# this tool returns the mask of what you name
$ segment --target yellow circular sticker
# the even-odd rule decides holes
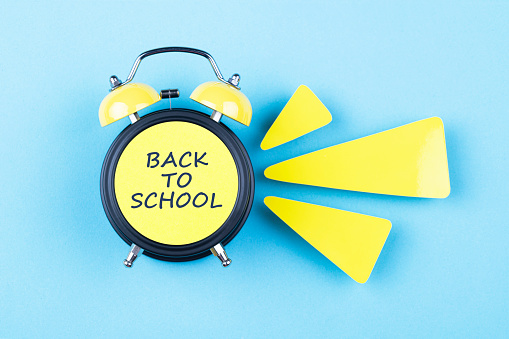
[[[239,187],[237,170],[234,159],[226,146],[215,134],[196,124],[179,121],[171,121],[158,124],[148,128],[137,135],[127,146],[120,157],[115,172],[115,195],[121,211],[131,226],[144,236],[159,243],[171,245],[184,245],[199,241],[209,236],[219,229],[227,219],[234,208]]]

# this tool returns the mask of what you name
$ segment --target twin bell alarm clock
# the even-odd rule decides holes
[[[224,248],[239,232],[250,213],[254,194],[254,176],[251,162],[245,148],[237,136],[220,121],[223,115],[249,126],[252,115],[252,108],[248,98],[239,90],[240,75],[234,74],[226,81],[211,55],[202,50],[180,47],[168,47],[146,51],[138,56],[126,80],[122,82],[115,76],[110,77],[111,92],[103,99],[99,109],[99,119],[102,127],[128,116],[130,123],[116,138],[107,152],[102,168],[100,182],[101,199],[108,219],[116,232],[131,248],[123,264],[129,268],[141,253],[156,259],[168,261],[187,261],[204,257],[212,253],[219,258],[224,268],[231,263]],[[198,85],[189,98],[213,110],[211,114],[183,108],[164,109],[139,117],[139,111],[161,100],[180,97],[178,89],[161,90],[159,94],[151,87],[145,84],[132,82],[141,61],[148,56],[171,52],[192,53],[208,59],[218,80]]]

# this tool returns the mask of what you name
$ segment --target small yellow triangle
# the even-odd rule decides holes
[[[324,126],[331,122],[332,118],[330,113],[324,105],[308,87],[301,85],[292,96],[270,128],[261,143],[261,147],[264,151],[290,141]]]
[[[391,229],[391,221],[384,219],[307,203],[270,196],[264,199],[266,206],[303,238],[358,283],[365,283],[368,279],[383,247]]]
[[[409,124],[369,136],[327,148],[294,158],[274,165],[267,168],[264,173],[267,178],[287,182],[355,191],[415,197],[438,198],[446,198],[450,192],[450,185],[444,131],[443,123],[440,118],[434,117]]]

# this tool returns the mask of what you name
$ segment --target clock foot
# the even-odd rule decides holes
[[[140,255],[143,251],[143,249],[135,244],[133,243],[130,250],[129,255],[128,253],[127,259],[124,260],[124,265],[127,267],[132,267],[133,262],[135,261],[139,254]]]
[[[215,255],[214,256],[218,257],[221,262],[223,266],[224,267],[228,267],[226,266],[230,265],[231,261],[228,257],[225,250],[224,250],[223,246],[220,243],[211,248],[211,252]]]

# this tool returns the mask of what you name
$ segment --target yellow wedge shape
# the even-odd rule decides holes
[[[439,117],[433,117],[352,141],[327,148],[291,159],[274,165],[267,168],[264,173],[267,178],[280,181],[355,191],[414,197],[437,198],[446,198],[450,192],[450,185],[445,140],[443,122]]]
[[[266,150],[275,147],[290,141],[324,126],[331,122],[332,118],[330,113],[324,105],[308,87],[301,85],[292,96],[270,128],[264,138],[261,144],[261,149]]]
[[[264,199],[266,206],[303,238],[358,283],[365,283],[369,277],[391,229],[391,224],[389,220],[312,204],[270,196]]]

